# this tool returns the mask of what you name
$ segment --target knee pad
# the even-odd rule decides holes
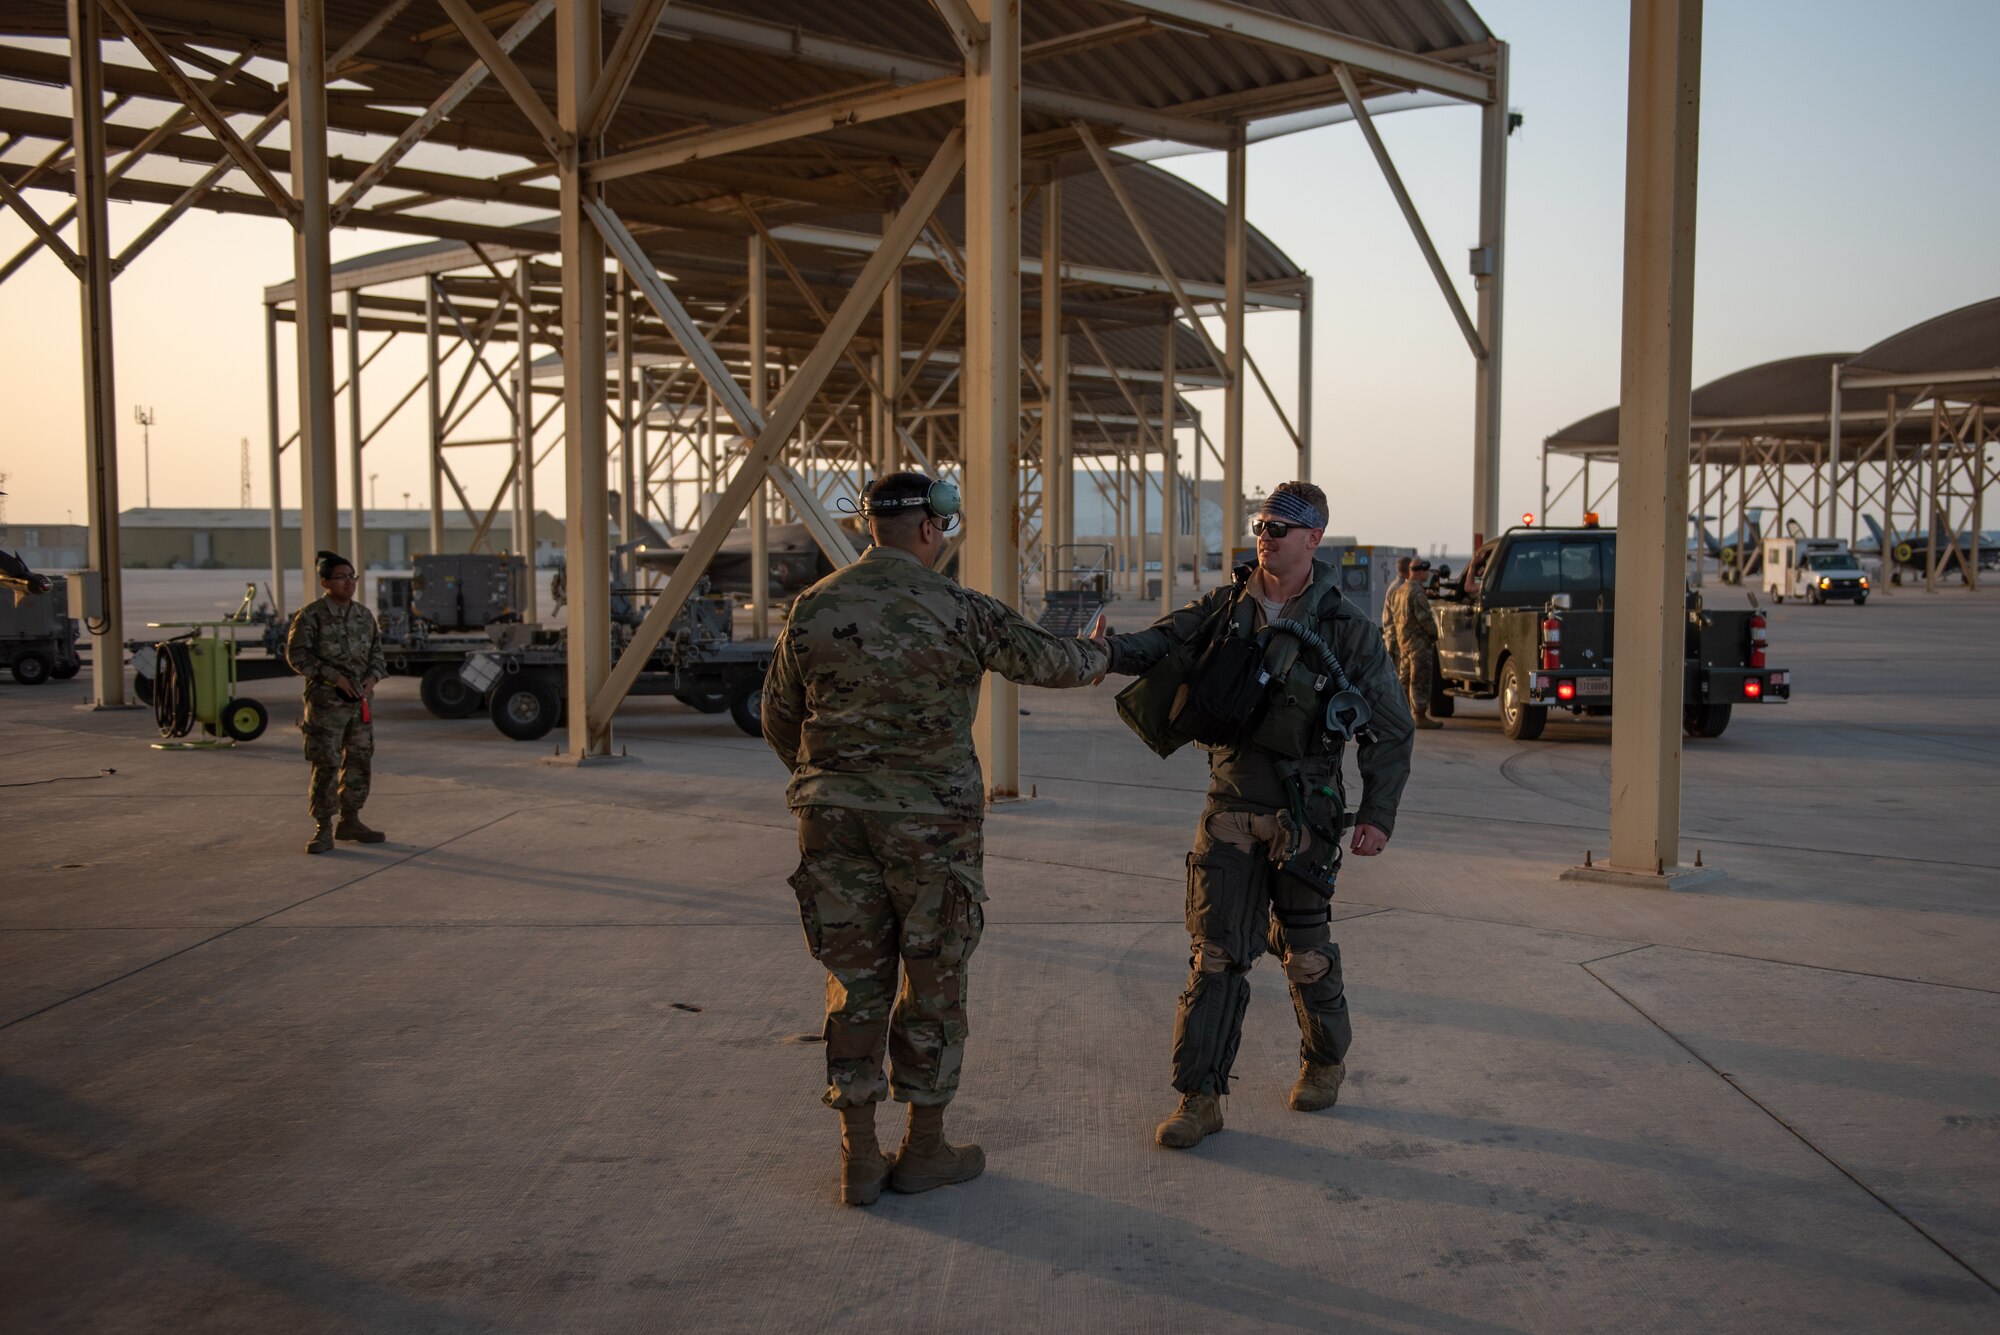
[[[1330,973],[1333,961],[1318,948],[1289,950],[1284,959],[1283,968],[1288,980],[1295,985],[1306,987],[1318,982]]]
[[[1225,948],[1216,942],[1208,940],[1199,940],[1194,943],[1191,965],[1195,972],[1203,974],[1214,974],[1240,971],[1237,963]]]

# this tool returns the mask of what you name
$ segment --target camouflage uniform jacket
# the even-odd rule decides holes
[[[1413,579],[1408,582],[1402,597],[1395,602],[1396,629],[1395,640],[1403,648],[1421,651],[1435,646],[1437,638],[1437,623],[1422,582]]]
[[[336,676],[344,674],[358,686],[364,677],[385,678],[387,671],[376,618],[368,608],[354,600],[343,606],[323,597],[298,610],[287,634],[285,656],[289,665],[303,678],[308,695],[317,683],[331,684]]]
[[[1415,726],[1379,630],[1360,608],[1340,595],[1337,568],[1316,559],[1308,587],[1285,605],[1284,616],[1314,624],[1333,647],[1347,676],[1370,704],[1372,740],[1357,744],[1357,760],[1364,786],[1355,820],[1392,834],[1396,811],[1410,775]],[[1339,789],[1344,739],[1324,733],[1301,761],[1290,761],[1249,745],[1210,748],[1210,807],[1227,810],[1279,810],[1290,806],[1287,779],[1296,776],[1310,788],[1323,784]],[[1147,630],[1110,637],[1113,673],[1141,674],[1196,634],[1213,611],[1236,593],[1236,583],[1227,583],[1154,622]],[[1234,614],[1240,630],[1250,630],[1263,615],[1255,599],[1245,596]]]
[[[1019,683],[1055,687],[1085,686],[1103,675],[1109,658],[1102,644],[1051,635],[990,596],[966,589],[900,548],[877,546],[799,595],[775,649],[763,694],[763,733],[793,774],[786,794],[790,807],[841,806],[860,810],[981,817],[986,792],[970,734],[982,676],[989,669]]]
[[[1385,594],[1381,615],[1380,627],[1385,646],[1392,658],[1399,657],[1401,649],[1398,634],[1402,607],[1411,582],[1408,577],[1401,577]]]

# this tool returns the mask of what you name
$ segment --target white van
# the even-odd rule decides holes
[[[1817,604],[1839,600],[1865,604],[1871,584],[1843,538],[1766,538],[1763,542],[1763,590],[1780,604],[1793,597]]]

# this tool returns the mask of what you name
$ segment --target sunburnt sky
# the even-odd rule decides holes
[[[1990,52],[2000,45],[2000,5],[1978,0],[1911,0],[1896,7],[1843,0],[1723,0],[1706,11],[1694,357],[1696,384],[1761,361],[1810,352],[1855,350],[1918,320],[2000,292],[2000,181],[1993,170]],[[1250,149],[1250,219],[1317,280],[1315,476],[1333,495],[1333,529],[1368,541],[1463,550],[1469,533],[1473,366],[1467,349],[1357,129],[1347,123],[1262,143]],[[1541,438],[1617,398],[1628,7],[1617,0],[1484,0],[1478,11],[1512,47],[1512,103],[1526,118],[1510,147],[1504,359],[1502,519],[1536,508]],[[143,504],[146,484],[135,407],[153,410],[151,497],[160,506],[234,506],[239,498],[239,440],[250,441],[253,505],[268,497],[261,289],[291,274],[290,238],[278,222],[197,214],[185,218],[116,282],[115,331],[123,506]],[[45,253],[0,287],[0,455],[10,522],[61,522],[85,507],[76,283]],[[1383,135],[1468,303],[1465,254],[1477,238],[1478,113],[1441,107],[1381,117]],[[425,503],[420,408],[397,417],[367,450],[377,504]],[[1296,366],[1293,320],[1269,314],[1249,319],[1251,349],[1288,405]],[[1290,444],[1268,410],[1250,413],[1247,480],[1254,487],[1291,475]],[[385,352],[366,377],[368,426],[408,387],[420,364],[415,346]],[[1219,194],[1221,156],[1197,153],[1162,163]],[[334,237],[336,259],[405,243],[409,238],[343,230]],[[150,206],[114,205],[113,238],[121,244],[149,221]],[[562,510],[561,469],[552,458],[539,473],[543,508]],[[30,239],[25,225],[0,212],[0,258]],[[454,460],[489,489],[505,462]],[[281,369],[281,412],[292,429],[290,338]],[[62,93],[26,94],[37,110],[66,111]],[[67,206],[65,195],[30,192],[46,217]],[[5,154],[17,170],[47,147],[28,144]],[[492,158],[437,151],[462,171]],[[1219,418],[1220,395],[1194,396],[1197,406]]]

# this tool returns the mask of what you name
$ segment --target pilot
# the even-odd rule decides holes
[[[1207,799],[1188,859],[1186,922],[1192,939],[1189,980],[1179,1002],[1171,1061],[1178,1107],[1155,1131],[1158,1145],[1184,1150],[1223,1128],[1221,1097],[1227,1092],[1249,997],[1249,968],[1267,948],[1282,962],[1301,1032],[1301,1067],[1287,1101],[1297,1111],[1321,1110],[1336,1103],[1351,1035],[1338,946],[1331,940],[1330,906],[1347,824],[1354,825],[1348,851],[1372,857],[1386,848],[1410,769],[1413,732],[1381,634],[1364,609],[1343,599],[1337,568],[1313,558],[1329,516],[1325,491],[1309,482],[1285,482],[1264,499],[1250,527],[1257,540],[1257,564],[1238,566],[1231,581],[1138,632],[1110,637],[1112,672],[1144,676],[1120,698],[1121,711],[1155,750],[1165,754],[1178,744],[1166,710],[1145,701],[1184,700],[1191,686],[1145,695],[1156,670],[1172,675],[1227,638],[1251,638],[1276,682],[1242,733],[1232,740],[1207,742],[1210,775]],[[1333,730],[1333,712],[1347,698],[1341,728],[1352,728],[1363,789],[1350,821],[1341,777],[1347,732]],[[1330,652],[1350,685],[1331,695],[1338,684],[1300,630]]]

